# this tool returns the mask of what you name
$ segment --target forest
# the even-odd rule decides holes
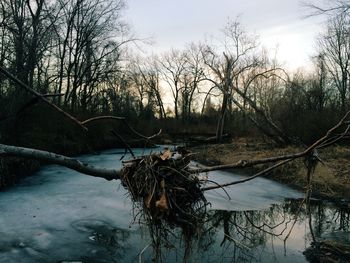
[[[213,43],[190,43],[184,49],[172,50],[159,55],[144,57],[134,48],[146,41],[136,37],[130,32],[122,14],[126,4],[121,1],[93,1],[89,0],[73,1],[28,1],[12,0],[1,3],[0,44],[0,66],[25,84],[42,94],[49,100],[78,118],[86,118],[103,115],[123,116],[143,129],[162,128],[166,132],[195,132],[199,130],[205,133],[214,134],[220,143],[225,132],[237,136],[245,135],[258,136],[262,135],[278,144],[308,143],[317,138],[349,109],[349,36],[348,32],[349,16],[347,10],[339,9],[331,13],[324,31],[317,40],[317,48],[313,68],[306,71],[289,72],[280,65],[276,58],[260,45],[258,37],[246,31],[238,19],[229,21],[219,33],[220,39]],[[43,133],[58,137],[70,136],[71,128],[66,120],[58,120],[47,125],[48,120],[52,120],[52,113],[46,111],[44,106],[33,101],[33,97],[1,73],[0,83],[1,140],[25,145],[34,140],[31,133]]]
[[[224,236],[221,246],[228,240],[240,249],[255,243],[245,238],[255,231],[271,234],[265,228],[265,221],[289,217],[291,222],[302,214],[305,221],[309,220],[310,234],[314,242],[309,245],[317,250],[306,258],[311,262],[317,262],[329,250],[342,261],[350,252],[350,246],[323,242],[321,226],[313,232],[312,222],[322,224],[312,210],[323,209],[325,220],[327,211],[338,214],[338,206],[314,202],[312,195],[313,175],[323,171],[313,186],[317,197],[341,201],[341,213],[348,216],[349,176],[350,84],[350,2],[344,0],[322,5],[303,4],[310,17],[319,16],[324,18],[325,23],[315,42],[312,66],[295,70],[285,67],[276,54],[264,46],[257,35],[248,31],[240,17],[230,18],[212,39],[189,43],[183,47],[149,55],[143,51],[152,41],[135,33],[124,15],[127,5],[127,0],[2,0],[0,7],[0,188],[8,192],[25,177],[45,168],[47,163],[62,165],[82,173],[111,180],[118,179],[135,207],[141,210],[149,227],[154,262],[166,262],[160,248],[172,240],[168,235],[176,226],[181,228],[185,247],[183,261],[189,260],[189,247],[193,238],[203,238],[197,230],[202,228],[210,232],[222,225]],[[304,199],[285,202],[283,207],[270,206],[272,218],[254,221],[255,209],[258,215],[267,211],[254,208],[250,218],[250,206],[240,211],[213,209],[207,213],[207,197],[204,193],[220,188],[229,199],[234,192],[225,187],[247,182],[270,173],[274,180],[303,191],[305,195]],[[209,171],[249,168],[250,176],[229,183],[217,178],[208,181]],[[101,169],[86,164],[73,157],[84,154],[104,155]],[[116,169],[101,150],[120,149],[125,150],[124,154],[116,153],[122,166]],[[175,152],[167,148],[156,155],[146,154],[137,148],[150,149],[159,145],[179,145]],[[193,159],[204,164],[216,164],[210,167],[191,166]],[[334,178],[323,174],[329,167],[326,161],[335,172]],[[236,236],[242,235],[242,240],[237,242],[229,234],[237,230]],[[254,230],[240,230],[243,221]],[[348,230],[348,225],[341,220],[339,229]],[[148,244],[143,244],[139,257],[147,250]],[[284,240],[288,239],[295,225],[296,219]],[[315,171],[319,163],[327,167]],[[81,185],[90,188],[89,179]],[[299,195],[288,189],[293,198]],[[209,216],[211,225],[203,219]],[[131,160],[123,160],[127,153]],[[279,194],[284,191],[275,186]],[[251,192],[259,194],[255,187]],[[82,190],[73,188],[78,194]],[[206,186],[207,181],[214,185]]]

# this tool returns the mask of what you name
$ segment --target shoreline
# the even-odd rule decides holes
[[[350,200],[350,146],[334,146],[319,153],[323,162],[317,165],[313,179],[313,197],[320,198],[325,198],[332,201]],[[188,148],[195,154],[195,161],[209,166],[233,163],[242,160],[250,160],[298,152],[302,150],[301,148],[293,147],[278,148],[269,143],[263,142],[260,140],[249,138],[236,138],[231,143],[217,144],[205,144]],[[43,164],[38,161],[34,160],[10,157],[0,158],[0,191],[17,183],[20,179],[31,175],[40,169]],[[305,191],[306,183],[306,169],[302,160],[296,160],[274,170],[263,177],[265,177],[283,184],[303,192]],[[250,175],[268,167],[268,164],[243,169],[229,169],[232,171]],[[107,149],[115,148],[117,145],[103,145],[103,149],[100,147],[77,153],[62,153],[68,156],[92,153]]]
[[[316,198],[324,198],[333,201],[342,201],[350,199],[350,146],[336,146],[323,150],[320,154],[323,163],[319,163],[316,167],[312,182],[313,191],[312,196]],[[212,144],[190,147],[191,151],[195,153],[195,160],[203,164],[208,166],[234,163],[240,160],[250,160],[275,156],[298,152],[303,149],[289,146],[284,148],[273,147],[273,145],[252,139],[240,138],[231,143],[219,144]],[[283,184],[300,191],[305,191],[307,182],[307,171],[302,160],[295,160],[263,176]],[[269,163],[244,169],[230,169],[233,171],[251,175],[268,167]]]

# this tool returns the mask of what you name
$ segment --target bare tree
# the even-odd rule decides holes
[[[57,89],[58,93],[65,91],[64,103],[67,108],[68,104],[73,111],[79,106],[85,112],[100,83],[107,80],[112,74],[116,74],[121,69],[119,64],[122,45],[130,40],[130,38],[125,38],[127,33],[127,28],[121,19],[121,11],[124,7],[124,1],[108,1],[84,0],[66,1],[60,0],[58,3],[62,15],[60,23],[57,24],[55,29],[58,43],[57,55],[58,59],[57,72]]]
[[[182,83],[183,87],[181,91],[182,116],[183,120],[187,120],[190,118],[192,111],[192,105],[195,98],[195,92],[199,91],[199,87],[201,79],[205,77],[204,72],[204,67],[203,58],[200,46],[193,44],[191,44],[184,52],[185,68],[184,73],[182,77]]]
[[[171,93],[173,97],[174,107],[175,118],[178,119],[180,115],[179,106],[181,91],[183,88],[183,77],[185,70],[186,61],[184,58],[184,53],[180,51],[176,50],[172,50],[171,52],[163,54],[164,55],[160,57],[159,62],[161,66],[161,70],[163,74],[164,81],[167,83],[171,90]]]
[[[130,73],[132,79],[138,95],[139,99],[140,109],[145,107],[153,110],[154,106],[158,109],[158,118],[162,119],[166,118],[166,114],[163,103],[163,98],[162,89],[160,84],[161,74],[157,59],[154,57],[148,57],[143,59],[138,59],[132,63]]]
[[[262,82],[266,83],[280,77],[277,75],[279,70],[274,63],[270,63],[263,51],[259,53],[259,47],[255,36],[250,36],[243,30],[241,24],[237,21],[228,23],[224,31],[225,40],[223,45],[224,49],[221,55],[208,45],[202,48],[203,58],[208,70],[204,79],[212,83],[216,89],[220,91],[222,96],[216,134],[217,139],[220,143],[223,134],[226,115],[229,109],[234,105],[244,112],[248,111],[247,104],[263,122],[263,124],[253,117],[249,117],[257,127],[270,137],[280,144],[289,143],[290,139],[278,126],[272,119],[268,110],[265,110],[262,101],[257,101],[257,90],[258,84]]]
[[[7,0],[2,2],[0,7],[3,18],[2,24],[2,28],[7,31],[4,34],[12,37],[8,44],[12,43],[14,57],[10,59],[10,56],[7,58],[13,61],[11,67],[15,69],[15,73],[23,82],[27,83],[31,86],[34,86],[35,82],[39,82],[40,74],[41,71],[40,66],[46,52],[52,48],[49,44],[52,38],[51,34],[52,26],[52,21],[56,20],[56,12],[52,5],[50,5],[43,0],[28,1],[22,0]],[[34,78],[36,73],[37,75],[35,80]]]
[[[348,107],[348,102],[350,91],[350,87],[349,83],[350,79],[349,71],[350,63],[350,22],[348,13],[343,13],[335,17],[330,19],[328,23],[327,32],[323,34],[319,40],[319,47],[323,62],[328,71],[334,86],[337,90],[339,95],[341,112],[345,113]]]
[[[308,8],[312,11],[311,15],[319,15],[326,14],[331,15],[344,13],[348,13],[350,9],[350,4],[349,0],[332,0],[330,1],[324,1],[321,5],[319,2],[315,3],[315,1],[304,1],[303,5]]]
[[[223,31],[224,35],[224,50],[221,57],[212,48],[207,47],[203,54],[205,59],[205,63],[210,70],[208,76],[213,76],[214,78],[207,79],[212,82],[222,93],[222,102],[220,108],[220,115],[218,121],[216,135],[218,141],[220,142],[223,134],[226,114],[231,103],[231,100],[234,95],[234,91],[239,89],[237,85],[241,85],[242,76],[247,72],[259,66],[260,62],[254,55],[254,53],[258,46],[256,39],[256,37],[248,35],[243,29],[239,21],[234,21],[227,24]]]

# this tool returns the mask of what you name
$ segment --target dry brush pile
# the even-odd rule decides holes
[[[158,229],[161,230],[164,223],[173,227],[180,227],[185,237],[196,235],[196,231],[206,212],[207,202],[201,189],[203,182],[195,173],[190,172],[188,168],[193,154],[182,148],[178,148],[174,152],[168,149],[159,154],[153,154],[136,158],[125,162],[122,170],[120,179],[123,185],[128,191],[133,201],[138,212],[141,212],[141,217]]]

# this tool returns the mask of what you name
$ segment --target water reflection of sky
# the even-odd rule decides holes
[[[134,262],[139,260],[140,252],[144,250],[142,257],[143,262],[152,262],[153,255],[147,226],[135,221],[131,203],[126,192],[117,181],[109,182],[102,179],[85,176],[64,168],[52,165],[44,168],[34,176],[26,178],[17,186],[0,193],[0,262],[60,262],[64,261],[91,262]],[[206,195],[211,204],[200,238],[192,241],[192,250],[190,262],[240,262],[244,260],[250,262],[302,262],[306,260],[302,253],[309,244],[310,240],[308,218],[304,209],[298,210],[300,201],[284,200],[286,198],[300,198],[303,194],[282,185],[263,178],[258,178],[245,184],[236,185],[227,189],[231,199],[230,201],[222,191],[209,191]],[[312,206],[313,215],[312,222],[316,235],[349,241],[349,212],[323,202],[314,202]],[[165,262],[183,262],[184,242],[178,239],[179,231],[170,228],[169,243],[162,243],[162,252]],[[99,155],[87,155],[82,157],[83,161],[108,168],[120,168],[121,150],[111,150]],[[225,172],[216,172],[208,176],[221,183],[234,180],[242,177]],[[298,213],[299,217],[284,247],[284,240]],[[270,233],[278,234],[286,227],[282,235],[273,237]],[[143,151],[139,149],[135,152],[140,155]]]

